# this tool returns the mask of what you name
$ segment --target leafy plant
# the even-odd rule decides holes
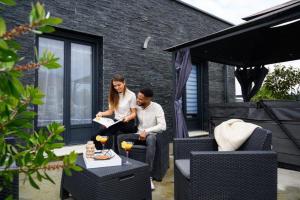
[[[258,93],[250,100],[253,101],[257,102],[261,100],[274,100],[276,99],[273,95],[271,90],[270,92],[269,88],[268,90],[264,84],[260,89]]]
[[[252,101],[256,101],[264,99],[288,99],[290,100],[298,98],[300,94],[300,69],[296,69],[291,66],[287,67],[283,65],[275,65],[275,68],[273,72],[267,75],[266,79],[264,84],[260,90],[252,99]]]
[[[39,181],[47,180],[54,183],[47,173],[47,169],[64,167],[64,171],[69,175],[72,169],[78,171],[82,169],[75,165],[77,155],[73,151],[69,156],[57,157],[52,150],[63,146],[61,133],[64,131],[64,126],[57,123],[50,123],[47,127],[39,129],[38,131],[34,130],[33,123],[36,113],[31,109],[35,106],[43,104],[42,98],[44,97],[43,92],[31,85],[24,86],[20,80],[24,71],[36,69],[43,66],[50,69],[61,67],[57,62],[59,59],[52,53],[45,50],[39,58],[35,49],[36,61],[22,65],[17,64],[23,59],[18,56],[18,52],[20,45],[14,40],[28,32],[32,32],[38,34],[53,32],[54,30],[53,25],[59,24],[63,21],[59,18],[50,17],[50,14],[46,12],[43,5],[38,2],[33,4],[29,17],[29,23],[17,26],[10,30],[7,30],[5,20],[0,16],[0,184],[0,191],[9,186],[12,182],[14,174],[21,172],[25,173],[30,183],[34,188],[39,189],[36,179]],[[9,6],[15,5],[15,0],[0,0],[0,3]],[[58,160],[64,161],[62,165],[54,165],[52,166],[50,162]],[[15,138],[17,144],[12,144],[7,141],[9,137]],[[8,199],[13,198],[10,195]]]

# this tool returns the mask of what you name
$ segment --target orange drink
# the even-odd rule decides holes
[[[124,164],[128,165],[131,164],[128,160],[129,155],[129,151],[131,150],[133,146],[133,142],[124,141],[121,143],[121,147],[126,151],[126,162]]]
[[[100,142],[102,145],[102,150],[104,150],[104,147],[108,139],[108,136],[104,136],[98,135],[96,137],[96,141]]]

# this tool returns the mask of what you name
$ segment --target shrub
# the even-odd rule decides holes
[[[267,75],[265,82],[260,90],[252,99],[252,101],[256,101],[264,99],[272,100],[275,99],[284,99],[293,100],[299,98],[300,92],[300,69],[296,69],[291,66],[287,67],[283,65],[275,65],[275,67],[274,71]]]
[[[57,157],[53,152],[54,149],[64,146],[61,134],[64,130],[64,126],[57,123],[50,123],[47,127],[39,129],[38,131],[34,130],[33,121],[36,115],[32,108],[43,103],[42,99],[44,96],[43,92],[31,85],[24,86],[20,80],[24,71],[36,69],[40,67],[53,68],[57,68],[61,66],[57,63],[59,59],[52,53],[46,50],[39,58],[35,49],[36,61],[22,65],[18,64],[22,59],[18,55],[18,51],[21,47],[16,41],[16,39],[26,33],[30,32],[38,34],[54,31],[53,25],[57,25],[63,21],[59,18],[50,17],[50,14],[46,12],[43,5],[38,2],[33,4],[29,17],[29,23],[17,26],[10,30],[6,29],[6,21],[0,16],[0,170],[0,181],[1,179],[0,192],[4,187],[8,187],[12,182],[14,174],[21,172],[25,173],[32,186],[38,189],[39,187],[34,178],[35,176],[38,181],[47,180],[54,183],[47,173],[47,169],[52,168],[62,167],[68,175],[73,170],[81,170],[75,164],[77,156],[73,151],[69,156],[61,157]],[[11,7],[15,4],[14,0],[0,0],[1,3]],[[50,161],[62,160],[63,164],[60,166],[56,165],[51,167]],[[17,142],[15,145],[7,142],[7,137],[13,137]],[[8,199],[13,198],[10,195]]]

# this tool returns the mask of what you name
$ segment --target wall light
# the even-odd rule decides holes
[[[148,43],[151,38],[149,35],[145,40],[143,45],[143,49],[146,49],[148,47]]]

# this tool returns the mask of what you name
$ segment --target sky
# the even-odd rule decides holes
[[[236,25],[240,24],[244,22],[243,18],[269,8],[288,1],[290,0],[181,0],[198,8],[207,12],[223,19]],[[291,66],[295,67],[300,68],[300,60],[295,60],[297,61],[293,61],[281,63],[287,66]],[[240,87],[236,79],[236,93],[237,95],[241,94]],[[271,65],[266,66],[271,72],[273,69],[273,64]]]
[[[181,0],[198,8],[228,21],[234,24],[239,24],[243,22],[242,18],[258,12],[263,10],[277,5],[283,3],[287,2],[289,0]]]

